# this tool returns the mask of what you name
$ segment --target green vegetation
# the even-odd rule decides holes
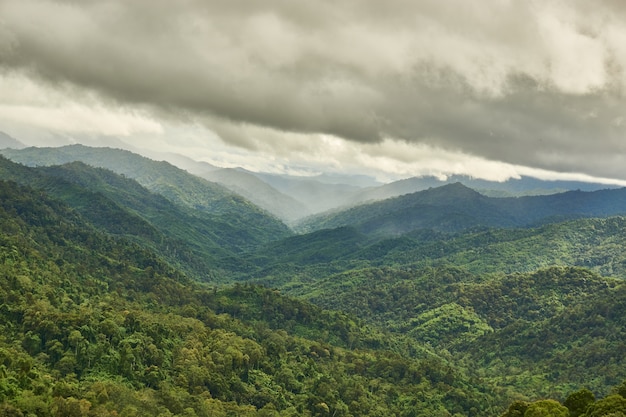
[[[95,226],[108,233],[130,239],[156,252],[170,263],[198,280],[222,281],[226,280],[224,269],[236,268],[245,269],[245,263],[231,261],[237,254],[288,233],[284,225],[277,228],[266,226],[262,218],[257,223],[252,216],[244,222],[236,215],[230,217],[182,206],[148,190],[133,180],[103,169],[95,168],[76,162],[61,166],[51,167],[29,168],[12,162],[0,157],[0,177],[39,188],[70,205]]]
[[[28,148],[19,150],[5,149],[1,152],[14,161],[28,165],[40,167],[64,164],[79,161],[94,167],[104,168],[134,180],[149,191],[161,195],[177,205],[214,215],[220,226],[236,225],[238,232],[246,232],[247,236],[241,236],[240,245],[247,241],[249,245],[281,238],[290,234],[286,226],[275,218],[243,198],[221,186],[190,174],[164,161],[155,161],[124,150],[107,148],[95,148],[79,145],[73,145],[56,148]],[[77,178],[72,178],[73,183]]]
[[[557,401],[552,399],[540,400],[534,402],[516,401],[511,404],[506,412],[501,415],[501,417],[593,417],[607,416],[608,417],[618,417],[626,415],[626,398],[624,398],[624,382],[621,385],[613,389],[613,393],[606,397],[596,401],[595,397],[591,391],[585,388],[579,390],[571,393],[562,404]]]
[[[408,270],[370,268],[345,272],[297,289],[313,302],[327,309],[342,309],[377,327],[385,328],[399,335],[407,335],[416,341],[450,353],[456,362],[476,366],[481,377],[512,395],[523,391],[532,397],[563,394],[577,384],[585,384],[600,393],[626,377],[626,365],[622,357],[626,327],[626,285],[620,280],[606,279],[582,268],[550,268],[533,273],[491,276],[477,276],[461,269],[448,267]]]
[[[621,190],[494,201],[458,184],[352,210],[326,220],[328,225],[341,218],[344,226],[294,236],[284,225],[242,199],[164,165],[120,151],[79,147],[54,151],[45,162],[80,154],[86,157],[119,156],[118,169],[135,169],[122,174],[76,162],[46,167],[28,167],[0,158],[0,180],[0,203],[0,416],[545,416],[599,416],[626,413],[626,375],[626,217],[579,218],[622,211]],[[47,155],[31,148],[32,155]]]
[[[525,227],[579,218],[599,217],[626,214],[626,189],[606,190],[591,192],[575,191],[552,195],[511,198],[493,198],[485,196],[459,183],[455,183],[373,203],[361,205],[342,211],[314,216],[301,222],[299,229],[303,231],[312,231],[324,228],[353,227],[363,233],[378,237],[391,237],[401,235],[422,229],[429,229],[450,233],[458,232],[478,227],[504,228]]]
[[[36,191],[0,181],[1,257],[0,306],[0,373],[0,402],[3,415],[69,416],[142,415],[252,415],[448,415],[454,413],[484,415],[496,406],[493,394],[438,355],[424,350],[410,358],[387,336],[340,313],[325,312],[309,304],[284,297],[274,291],[252,286],[237,286],[223,290],[206,288],[189,280],[153,254],[128,241],[106,236],[84,222],[78,213]]]
[[[604,276],[626,278],[626,253],[622,249],[626,244],[626,217],[616,217],[582,219],[544,225],[534,228],[512,229],[475,229],[456,234],[449,234],[428,230],[413,232],[398,238],[378,240],[368,238],[351,228],[342,228],[311,233],[268,244],[257,252],[259,259],[255,262],[264,269],[256,275],[280,282],[283,278],[280,271],[289,265],[306,265],[311,269],[334,264],[336,269],[344,271],[361,267],[390,267],[398,269],[421,269],[452,265],[461,267],[469,272],[480,275],[534,271],[551,266],[579,266],[591,269]],[[322,262],[316,262],[314,254],[327,254]],[[288,268],[286,274],[293,274]]]

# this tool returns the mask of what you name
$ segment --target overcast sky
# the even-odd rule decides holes
[[[217,164],[295,173],[319,171],[366,173],[384,180],[418,175],[462,173],[495,180],[525,174],[554,178],[558,173],[626,180],[626,2],[620,1],[393,0],[222,0],[0,0],[0,129],[29,144],[56,145],[71,140],[176,152]]]

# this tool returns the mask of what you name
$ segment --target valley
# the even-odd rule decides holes
[[[623,383],[626,379],[626,251],[626,190],[594,184],[516,180],[507,185],[451,177],[447,182],[426,178],[381,185],[354,178],[351,184],[320,178],[298,179],[199,165],[187,170],[124,150],[76,145],[54,148],[10,148],[0,150],[0,255],[3,278],[0,290],[0,415],[179,416],[514,416],[521,409],[551,407],[573,412],[573,395],[587,389],[595,397],[579,415],[595,416],[626,411]]]

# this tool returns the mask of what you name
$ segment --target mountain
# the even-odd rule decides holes
[[[0,413],[9,416],[164,416],[342,416],[415,415],[442,416],[454,414],[488,416],[495,409],[503,409],[510,398],[499,400],[489,387],[429,349],[411,341],[402,341],[340,313],[330,312],[260,287],[237,285],[227,289],[208,288],[190,280],[157,255],[128,240],[100,232],[71,208],[39,190],[0,180],[0,269],[5,279],[0,280],[0,356],[2,360],[0,388]]]
[[[16,139],[5,133],[0,131],[0,149],[8,148],[17,149],[21,149],[26,147],[27,146],[20,142]]]
[[[285,225],[247,200],[178,168],[124,151],[71,146],[59,149],[6,151],[39,167],[21,165],[0,157],[0,399],[0,415],[86,416],[381,416],[519,416],[521,408],[536,416],[548,405],[560,415],[569,415],[570,395],[586,387],[598,400],[589,401],[588,416],[615,414],[624,402],[626,318],[626,189],[568,192],[546,196],[491,198],[457,182],[313,218],[303,225],[312,232],[294,235]],[[83,159],[107,164],[122,172],[77,162]]]
[[[205,172],[197,175],[210,181],[220,184],[234,192],[244,197],[253,203],[273,214],[288,224],[294,223],[295,221],[312,214],[304,204],[289,196],[277,190],[251,173],[239,169],[227,168],[223,168]]]
[[[70,145],[56,148],[42,148],[32,147],[20,150],[3,150],[3,155],[12,160],[30,166],[44,166],[59,165],[70,162],[79,161],[95,167],[105,168],[122,175],[132,178],[148,189],[163,195],[173,201],[192,207],[215,213],[220,213],[226,211],[230,213],[240,212],[247,212],[251,207],[246,201],[238,197],[221,186],[201,179],[164,161],[155,161],[125,150],[108,148],[94,148],[81,145]]]
[[[603,190],[591,192],[574,191],[553,195],[510,198],[493,198],[485,196],[459,183],[455,183],[374,203],[359,206],[335,213],[315,216],[305,220],[298,225],[299,230],[315,230],[347,226],[351,226],[368,235],[385,236],[399,235],[420,229],[430,229],[447,232],[456,232],[475,227],[525,227],[543,223],[583,217],[602,217],[626,213],[626,189]]]
[[[232,268],[243,269],[246,262],[232,261],[237,255],[273,238],[257,225],[251,226],[241,225],[236,216],[218,215],[176,204],[160,195],[150,192],[135,181],[101,168],[94,168],[79,162],[75,162],[59,166],[31,168],[0,158],[0,178],[39,188],[60,199],[78,211],[95,226],[108,233],[128,238],[149,248],[177,267],[198,280],[218,282],[226,280],[230,274],[224,271]]]
[[[492,381],[502,389],[514,387],[519,392],[533,393],[533,397],[557,396],[561,399],[574,387],[585,386],[606,396],[608,387],[620,383],[626,376],[621,340],[626,336],[626,285],[624,281],[601,277],[583,268],[550,268],[524,274],[484,276],[471,274],[463,269],[441,266],[421,269],[371,268],[347,271],[316,282],[310,289],[308,299],[325,308],[346,311],[374,324],[430,344],[439,350],[447,350],[458,360],[480,365],[482,377]]]
[[[41,166],[58,165],[79,160],[91,166],[105,168],[133,179],[149,190],[163,196],[173,202],[197,210],[204,211],[211,214],[229,217],[227,221],[248,233],[256,234],[259,241],[276,239],[290,234],[288,228],[277,219],[240,196],[219,185],[193,175],[164,161],[157,162],[125,150],[105,148],[93,148],[80,145],[73,145],[56,148],[29,148],[21,150],[2,150],[5,156],[17,162],[32,166]]]
[[[201,161],[197,161],[191,158],[179,154],[173,153],[154,152],[154,151],[143,149],[128,149],[135,153],[140,154],[156,161],[166,161],[194,175],[201,177],[208,172],[219,169],[221,168],[205,162]]]
[[[618,188],[618,186],[596,183],[592,183],[576,181],[544,180],[528,177],[513,178],[500,182],[477,179],[461,175],[453,175],[444,180],[433,176],[415,177],[401,180],[361,191],[351,199],[351,205],[387,199],[424,190],[458,182],[487,196],[494,197],[516,197],[538,195],[546,195],[578,190],[583,191],[595,191],[610,188]]]
[[[324,199],[325,203],[320,203],[320,198],[325,194],[340,194],[348,189],[352,191],[381,185],[372,177],[361,175],[321,174],[308,177],[301,177],[282,174],[273,174],[258,172],[252,172],[242,168],[220,168],[205,162],[195,160],[178,154],[154,152],[139,148],[135,152],[156,160],[164,160],[197,176],[219,184],[240,195],[289,224],[317,212],[326,210],[345,203],[344,198],[340,198],[336,201]],[[310,195],[311,191],[315,193],[314,187],[322,189],[314,195]],[[310,182],[303,187],[303,181]],[[314,210],[307,206],[313,204]],[[282,189],[280,192],[275,186]]]
[[[291,224],[298,220],[311,214],[304,204],[287,195],[283,194],[251,172],[241,168],[221,168],[202,161],[197,161],[179,154],[152,152],[148,150],[137,150],[136,152],[155,160],[166,161],[196,176],[221,185],[227,189],[245,198],[254,204],[272,214],[287,224]]]
[[[493,226],[511,226],[515,224],[514,219],[509,213],[499,210],[497,206],[490,204],[490,199],[460,184],[456,183],[378,202],[354,207],[343,211],[315,216],[305,220],[298,226],[300,230],[314,230],[347,226],[355,227],[360,231],[367,234],[385,236],[398,235],[422,228],[430,228],[443,231],[456,231],[489,223]]]
[[[315,177],[305,177],[285,176],[273,174],[255,173],[256,176],[277,190],[303,204],[307,209],[307,213],[318,213],[346,205],[350,202],[351,198],[363,189],[361,186],[347,184],[327,182],[316,180]]]

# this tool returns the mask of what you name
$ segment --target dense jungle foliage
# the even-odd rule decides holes
[[[194,283],[152,253],[131,242],[106,236],[84,222],[81,216],[63,204],[47,198],[43,193],[2,181],[0,188],[1,243],[0,338],[0,398],[2,415],[70,416],[143,415],[217,416],[222,415],[425,415],[483,415],[498,408],[494,392],[432,351],[397,340],[343,314],[330,312],[261,287],[239,285],[223,290]]]
[[[561,415],[582,416],[622,415],[625,399],[626,305],[626,221],[625,217],[584,218],[552,223],[572,215],[555,216],[534,227],[496,229],[457,216],[453,223],[463,228],[420,228],[399,236],[378,235],[363,227],[363,221],[298,236],[257,208],[242,214],[248,203],[237,197],[233,216],[229,216],[223,191],[210,198],[170,182],[167,189],[186,200],[146,187],[131,178],[75,162],[61,166],[30,168],[0,158],[0,180],[0,202],[0,416],[281,416],[525,416]],[[601,192],[550,196],[554,208],[579,200],[589,215],[597,206],[620,211],[619,196],[600,202]],[[479,206],[487,200],[455,184],[443,200],[461,207],[469,197]],[[141,173],[158,172],[158,168],[141,159]],[[206,202],[195,208],[190,202],[192,197]]]

